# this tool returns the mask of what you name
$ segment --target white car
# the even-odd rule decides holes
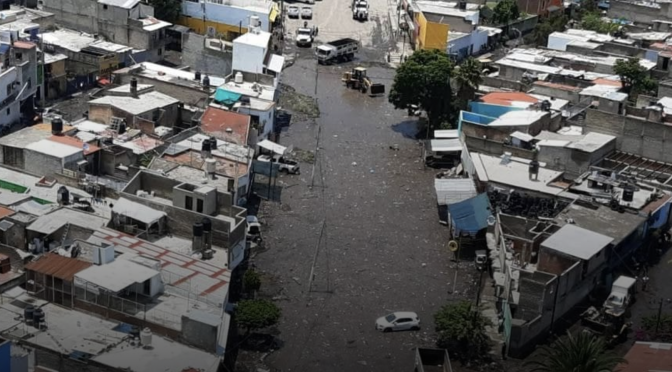
[[[299,18],[300,16],[300,8],[297,6],[296,6],[293,5],[288,7],[287,16],[290,18]]]
[[[297,31],[296,42],[297,46],[311,46],[313,41],[313,30],[309,28],[299,28]]]
[[[420,330],[420,321],[418,315],[413,312],[395,312],[388,315],[381,317],[376,320],[376,330],[387,332],[409,330]]]
[[[312,19],[313,15],[313,12],[311,7],[305,7],[305,6],[301,8],[301,18],[304,19]]]
[[[300,174],[300,168],[299,164],[295,161],[287,159],[277,156],[261,155],[256,159],[261,162],[271,162],[275,164],[278,164],[279,172],[286,174],[296,174],[296,175]]]

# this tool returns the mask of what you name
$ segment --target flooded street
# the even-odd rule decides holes
[[[405,117],[405,112],[393,109],[385,97],[373,97],[345,88],[340,80],[342,72],[353,65],[319,66],[316,89],[316,65],[314,59],[302,59],[283,73],[283,82],[302,94],[317,97],[320,113],[319,118],[293,122],[280,136],[279,143],[315,154],[315,165],[303,162],[301,175],[279,177],[277,185],[283,187],[276,202],[263,202],[259,215],[264,225],[266,250],[253,254],[253,262],[267,279],[262,288],[263,296],[275,299],[283,311],[278,337],[283,346],[266,357],[265,364],[279,371],[411,371],[414,361],[414,346],[434,346],[432,314],[447,301],[462,298],[464,289],[473,285],[473,265],[467,262],[461,264],[456,294],[452,294],[455,265],[447,248],[448,230],[438,222],[433,182],[435,171],[422,168],[419,143],[413,137],[416,131],[415,120]],[[416,311],[422,320],[422,330],[418,332],[381,333],[374,329],[375,319],[391,311]],[[367,74],[376,82],[384,83],[389,92],[395,70],[370,67]],[[319,150],[315,153],[319,134]]]

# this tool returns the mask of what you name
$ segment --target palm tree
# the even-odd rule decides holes
[[[561,339],[549,346],[544,346],[538,358],[527,363],[525,365],[534,367],[530,372],[611,372],[616,365],[626,362],[625,360],[606,350],[606,346],[604,340],[586,332],[582,332],[575,336],[569,333],[567,337]]]
[[[456,72],[455,81],[458,87],[458,93],[457,93],[460,109],[465,110],[467,109],[467,105],[469,101],[474,99],[477,90],[482,81],[482,66],[481,62],[474,58],[470,57],[460,64]]]

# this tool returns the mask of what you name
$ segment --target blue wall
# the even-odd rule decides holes
[[[11,371],[11,342],[3,340],[0,346],[0,371],[4,372],[5,371]]]
[[[523,110],[523,108],[507,106],[494,105],[481,102],[470,102],[471,112],[478,114],[487,116],[495,118],[498,118],[504,114],[512,111],[516,111]]]
[[[669,202],[665,204],[654,213],[652,215],[650,222],[649,228],[659,228],[666,224],[668,220],[670,211],[670,204]]]

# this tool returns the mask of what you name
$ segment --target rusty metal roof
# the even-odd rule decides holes
[[[55,277],[63,280],[72,282],[74,278],[75,274],[93,265],[87,262],[72,258],[64,257],[54,253],[46,253],[36,261],[30,263],[25,266],[25,270],[32,271],[42,274]]]

